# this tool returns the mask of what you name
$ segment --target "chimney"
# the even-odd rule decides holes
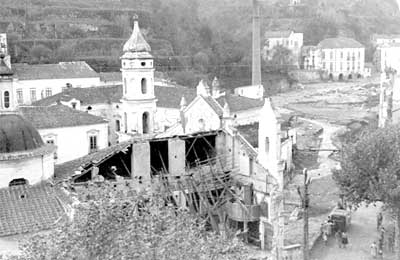
[[[260,8],[258,0],[253,0],[253,7],[252,30],[252,81],[252,85],[261,85],[261,57],[260,36],[260,30],[261,24],[260,19]]]
[[[182,96],[180,103],[180,118],[183,131],[185,134],[186,130],[185,132],[186,126],[186,121],[185,117],[184,110],[187,106],[187,104],[186,100],[184,96]]]

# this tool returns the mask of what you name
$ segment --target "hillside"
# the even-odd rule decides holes
[[[62,60],[86,60],[99,71],[115,71],[119,69],[119,58],[123,44],[131,32],[132,16],[138,13],[141,27],[153,49],[153,53],[156,59],[157,70],[167,72],[181,83],[193,85],[199,75],[212,77],[216,75],[229,80],[229,85],[248,84],[250,75],[251,27],[251,0],[71,0],[0,0],[0,31],[8,33],[11,54],[14,62],[44,63],[55,62]],[[367,59],[371,58],[373,50],[369,44],[370,34],[375,33],[400,33],[400,18],[399,9],[395,0],[303,0],[303,5],[295,7],[288,7],[289,0],[263,0],[262,9],[263,30],[291,29],[304,33],[305,44],[316,44],[323,38],[341,35],[355,38],[367,46]]]

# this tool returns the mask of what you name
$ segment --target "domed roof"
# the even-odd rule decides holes
[[[128,41],[124,44],[123,49],[124,52],[151,52],[151,48],[150,46],[144,38],[140,30],[139,25],[137,20],[134,21],[134,26],[132,34]]]
[[[44,142],[38,132],[31,123],[19,115],[13,114],[7,114],[1,115],[0,113],[0,153],[10,153],[14,152],[25,151],[35,149],[44,146]]]

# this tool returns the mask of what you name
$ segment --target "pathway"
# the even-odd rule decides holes
[[[315,245],[311,253],[311,260],[367,260],[371,259],[369,252],[369,247],[373,240],[378,238],[378,234],[376,228],[376,217],[379,207],[370,206],[368,207],[362,206],[357,211],[353,212],[351,225],[348,232],[349,238],[349,245],[347,249],[339,248],[334,241],[334,237],[330,237],[327,246],[326,246],[319,240]]]

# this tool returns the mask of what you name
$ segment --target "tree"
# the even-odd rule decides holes
[[[349,142],[343,146],[342,155],[340,160],[341,164],[341,169],[334,172],[334,178],[339,185],[346,198],[357,206],[364,202],[369,204],[381,201],[396,215],[396,240],[400,242],[400,159],[400,126],[390,126],[385,128],[369,128],[361,133],[359,137],[353,142]],[[396,243],[397,247],[396,249],[397,259],[400,259],[400,252],[399,243]]]
[[[152,195],[136,194],[131,190],[119,191],[111,185],[105,184],[99,186],[92,184],[87,193],[81,195],[80,201],[83,201],[77,209],[72,222],[61,225],[49,234],[37,235],[29,239],[25,245],[23,259],[143,259],[242,259],[246,251],[239,241],[226,239],[205,230],[205,221],[185,210],[178,209],[166,201],[160,194]]]
[[[287,71],[289,67],[294,66],[293,57],[292,51],[283,46],[279,45],[275,46],[274,46],[270,52],[271,52],[270,57],[267,57],[267,60],[265,64],[267,71],[282,70],[283,70]]]
[[[57,62],[64,61],[69,61],[73,59],[74,57],[74,51],[73,46],[69,45],[63,45],[59,47],[56,52],[56,60]]]
[[[43,45],[40,44],[38,45],[33,46],[30,52],[30,54],[34,59],[37,62],[42,62],[49,59],[52,53],[52,50],[47,47]]]

